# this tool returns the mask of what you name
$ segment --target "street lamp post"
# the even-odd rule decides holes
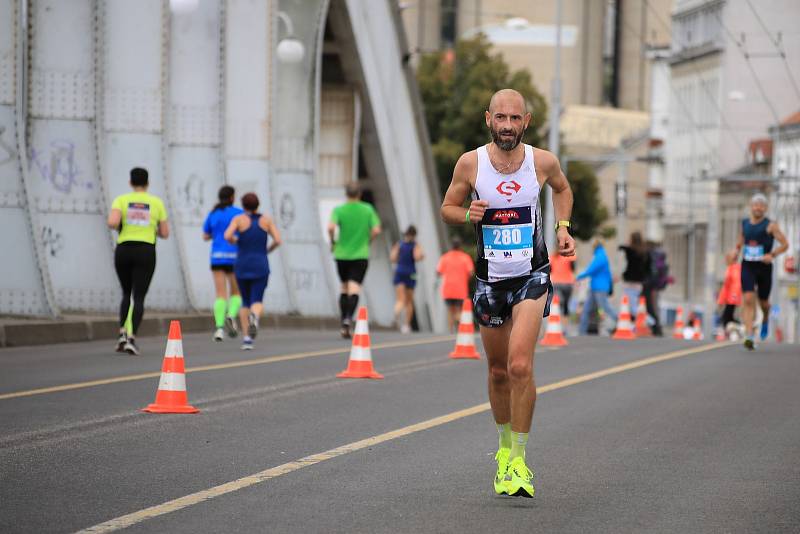
[[[561,59],[561,34],[562,12],[562,0],[556,0],[556,31],[555,64],[554,78],[552,82],[549,127],[548,147],[558,160],[560,149],[560,134],[561,92],[560,67]],[[548,246],[555,246],[555,215],[552,200],[552,190],[548,187],[545,193],[545,204],[547,208],[545,215],[545,240]]]

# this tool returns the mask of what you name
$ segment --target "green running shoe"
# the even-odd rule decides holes
[[[508,492],[505,479],[508,467],[508,462],[510,454],[510,448],[500,448],[495,455],[495,459],[497,462],[497,470],[494,482],[494,487],[495,491],[498,495],[507,494]]]
[[[514,496],[520,496],[529,498],[533,497],[535,491],[532,482],[534,474],[526,465],[524,460],[521,456],[513,459],[510,464],[504,480],[508,494]]]

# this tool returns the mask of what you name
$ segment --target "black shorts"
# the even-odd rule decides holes
[[[547,272],[534,272],[529,275],[495,282],[486,282],[479,279],[476,282],[476,289],[473,299],[474,314],[479,325],[486,327],[501,327],[510,316],[511,318],[513,306],[524,300],[530,299],[535,300],[547,293],[547,299],[543,313],[543,317],[549,316],[553,292],[553,287]]]
[[[743,261],[741,264],[741,278],[742,292],[752,292],[757,290],[757,295],[760,300],[768,300],[771,292],[772,276],[772,264],[760,262],[755,262]]]
[[[233,273],[233,268],[234,268],[233,264],[218,264],[216,265],[212,264],[211,266],[211,270],[214,271],[221,271],[227,273]]]
[[[352,281],[361,284],[363,281],[368,265],[368,260],[364,259],[360,259],[358,260],[336,260],[338,275],[341,282],[345,282]]]
[[[444,299],[447,306],[456,306],[461,307],[463,304],[463,299]]]

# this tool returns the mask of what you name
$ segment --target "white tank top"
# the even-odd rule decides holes
[[[482,220],[475,225],[478,243],[476,273],[479,279],[491,282],[528,275],[532,272],[549,269],[549,261],[542,231],[539,197],[540,189],[535,169],[532,146],[524,144],[525,158],[518,171],[510,174],[501,174],[492,165],[485,145],[477,148],[478,166],[473,198],[488,201],[488,207]]]

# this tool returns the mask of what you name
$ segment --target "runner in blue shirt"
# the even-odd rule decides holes
[[[216,329],[214,335],[215,341],[223,341],[225,329],[230,337],[237,337],[236,319],[242,300],[233,270],[237,255],[237,245],[225,240],[224,233],[233,218],[244,211],[233,205],[235,191],[233,187],[226,185],[220,188],[218,195],[219,202],[208,215],[203,226],[203,239],[211,242],[210,264],[215,286],[216,296],[213,309]]]
[[[234,267],[237,283],[241,289],[243,302],[240,311],[240,320],[244,332],[242,350],[253,350],[253,341],[257,333],[259,319],[263,310],[263,295],[267,286],[270,270],[267,255],[281,244],[280,232],[271,218],[258,212],[260,202],[257,195],[251,192],[243,195],[241,202],[245,212],[233,218],[224,235],[229,242],[238,244],[238,255]]]
[[[745,327],[744,347],[749,350],[755,350],[754,331],[754,324],[756,312],[756,297],[763,314],[760,335],[762,341],[768,337],[769,330],[770,296],[773,270],[772,265],[776,257],[788,249],[788,241],[776,222],[769,219],[766,215],[768,204],[766,196],[759,193],[750,198],[750,217],[743,219],[736,246],[732,253],[737,258],[742,252],[741,275],[742,292],[743,296],[742,316]],[[774,240],[780,243],[774,248]]]
[[[396,302],[394,308],[395,321],[399,324],[399,316],[404,310],[405,314],[404,321],[399,327],[402,333],[409,333],[411,329],[411,323],[414,310],[414,291],[416,284],[416,263],[424,258],[423,250],[416,241],[417,229],[411,224],[403,235],[403,240],[393,246],[390,253],[390,261],[396,264],[396,268],[393,282],[396,289]]]

